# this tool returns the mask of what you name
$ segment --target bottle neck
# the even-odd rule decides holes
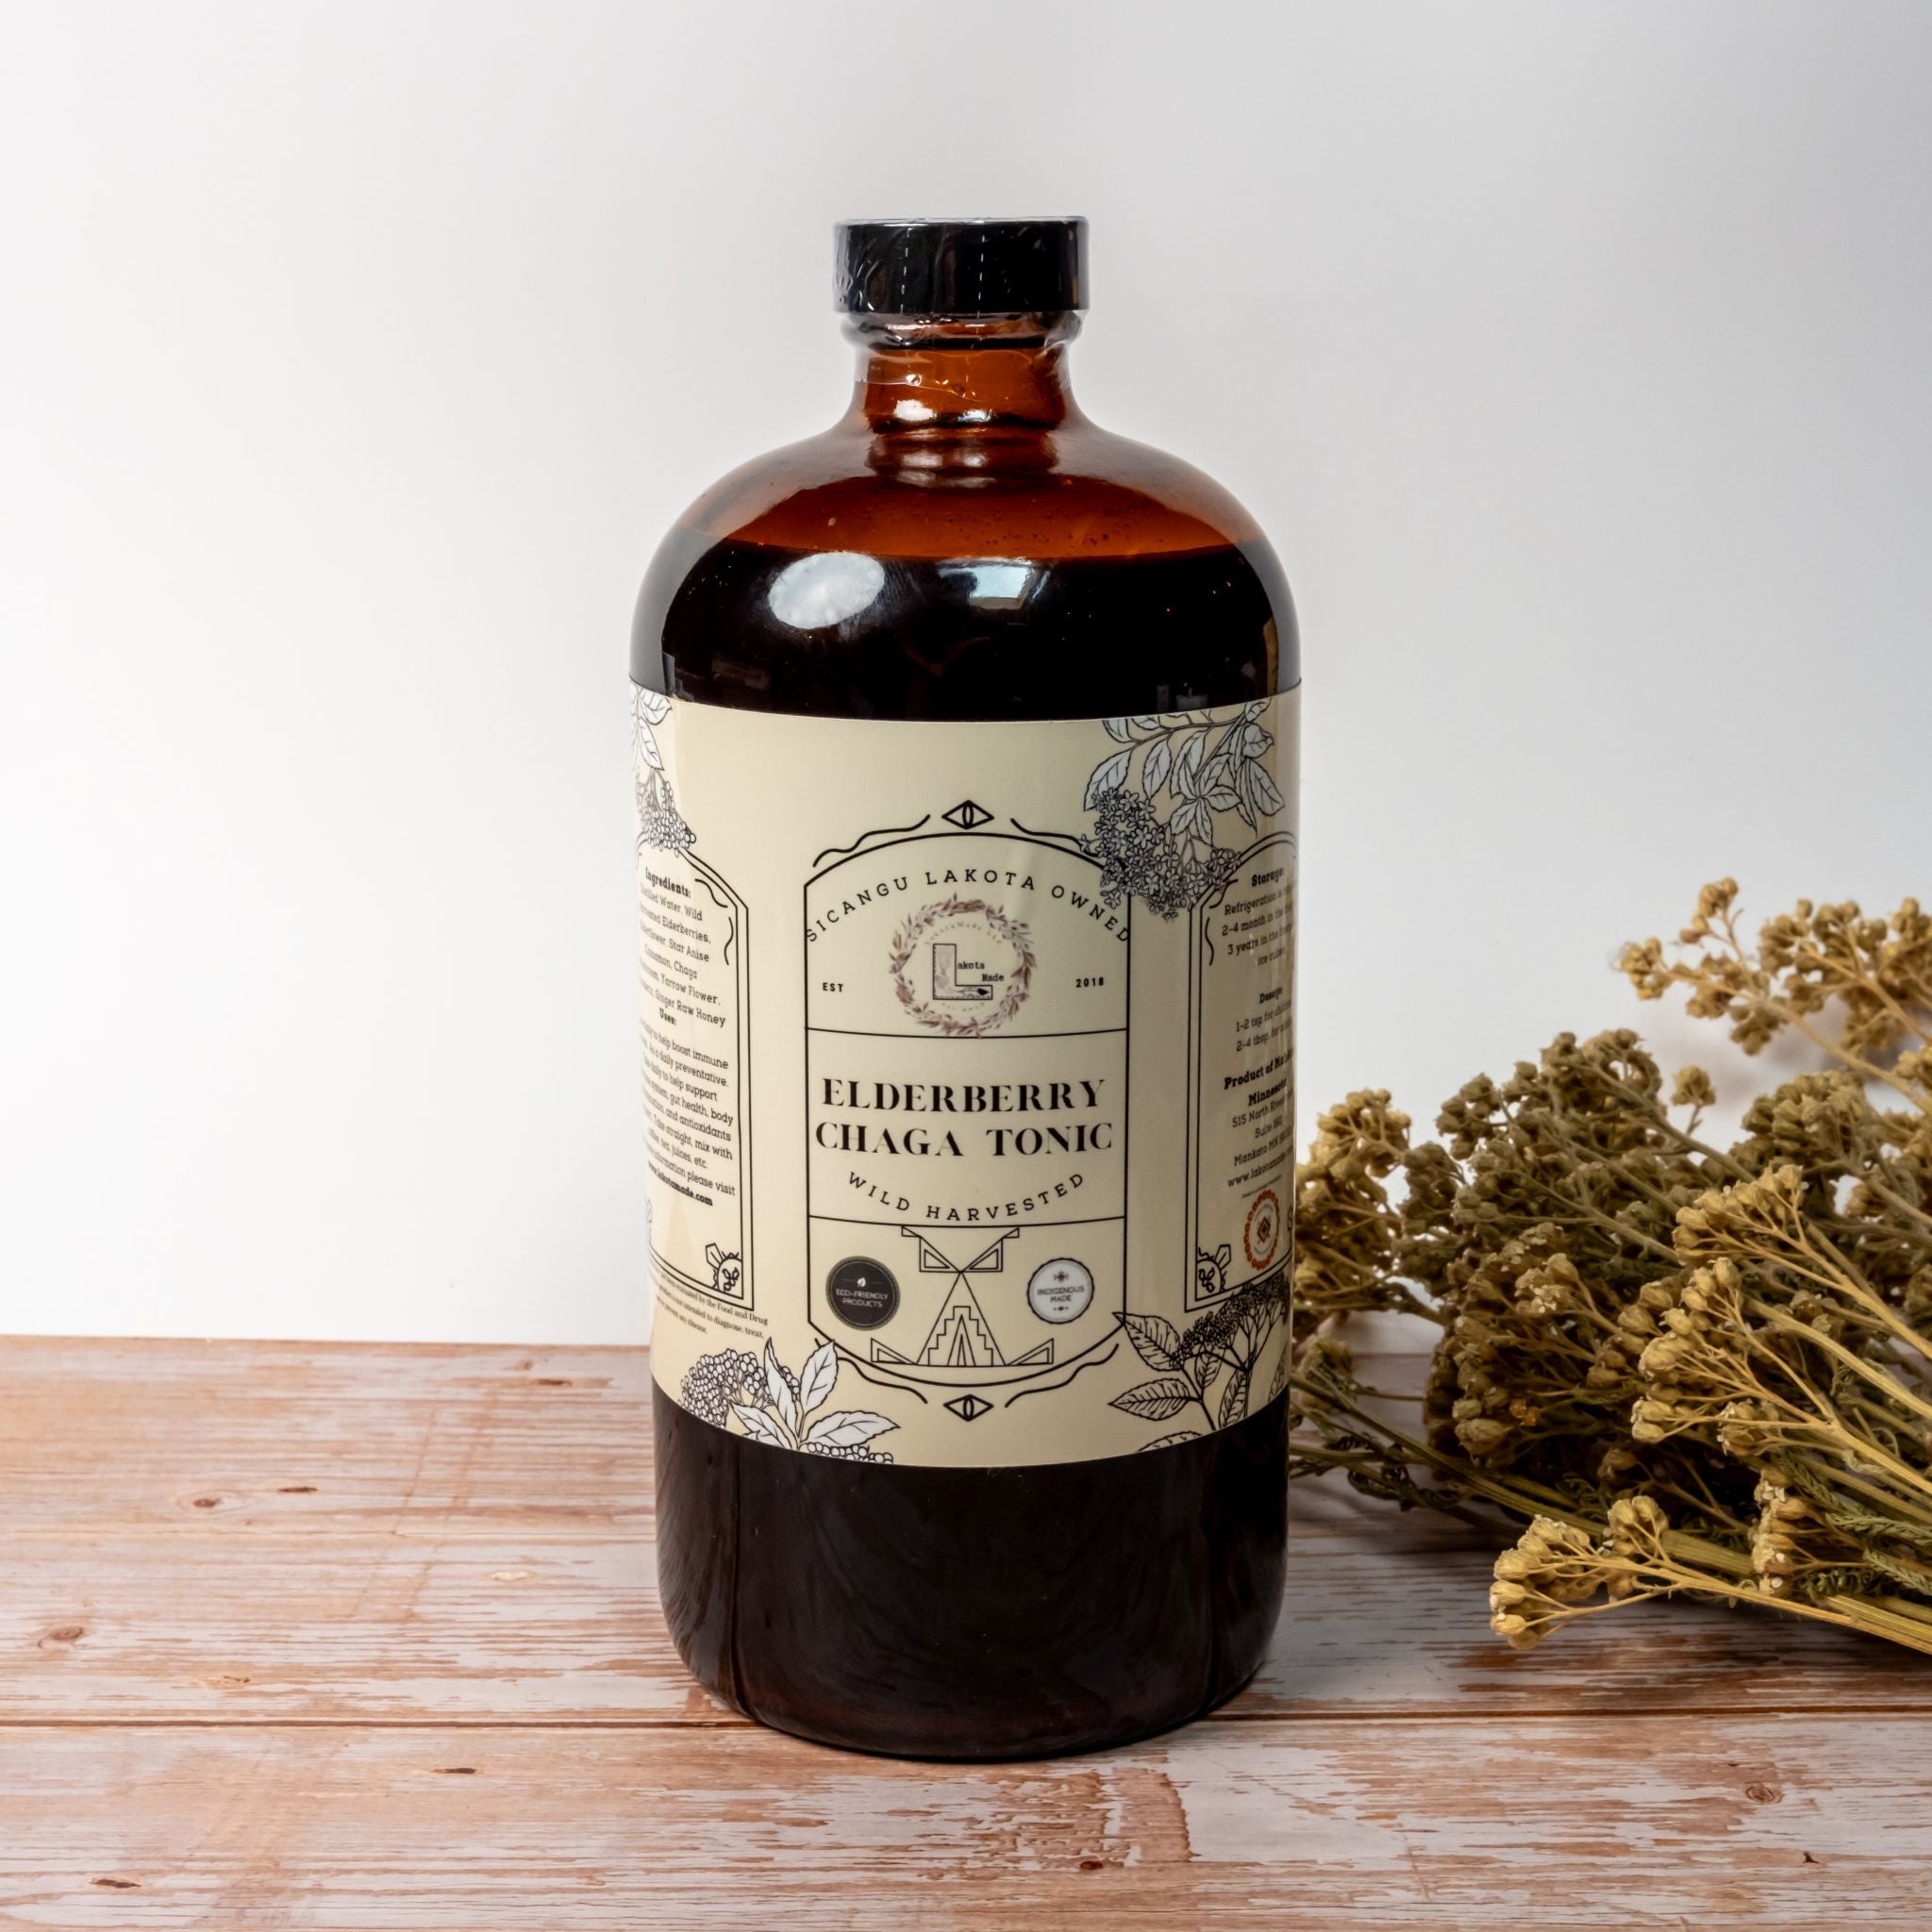
[[[864,314],[846,317],[845,331],[860,349],[852,414],[875,433],[1006,426],[1046,428],[1082,420],[1067,385],[1063,353],[1080,326],[1077,312],[1041,315],[961,318],[897,317]]]

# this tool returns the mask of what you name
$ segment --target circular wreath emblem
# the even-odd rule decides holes
[[[951,1037],[977,1037],[991,1032],[1010,1020],[1025,1002],[1037,963],[1026,926],[989,901],[948,896],[909,916],[893,934],[889,961],[898,1001],[917,1023]]]
[[[1258,1269],[1265,1268],[1274,1257],[1281,1233],[1281,1207],[1278,1195],[1271,1189],[1260,1191],[1250,1205],[1244,1227],[1244,1246],[1250,1266]]]

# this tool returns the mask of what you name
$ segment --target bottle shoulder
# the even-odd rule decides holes
[[[978,426],[964,430],[873,433],[848,420],[821,434],[752,458],[712,484],[677,521],[689,533],[797,550],[843,549],[907,558],[996,557],[1041,560],[1108,556],[1142,557],[1255,542],[1262,536],[1252,516],[1224,486],[1184,459],[1076,418],[1054,428]]]
[[[643,581],[633,629],[631,675],[641,684],[694,699],[768,708],[888,717],[1097,715],[1243,700],[1299,681],[1295,608],[1281,567],[1250,515],[1223,486],[1181,459],[1076,420],[1049,430],[980,425],[956,432],[875,435],[849,420],[824,434],[752,459],[706,491],[665,537]]]

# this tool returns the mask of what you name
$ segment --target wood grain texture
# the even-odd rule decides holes
[[[1498,1645],[1485,1625],[1489,1553],[1457,1524],[1402,1517],[1324,1484],[1297,1495],[1288,1612],[1257,1683],[1213,1720],[1135,1750],[1044,1765],[970,1769],[867,1761],[763,1733],[715,1704],[682,1673],[658,1615],[652,1569],[647,1368],[642,1352],[25,1341],[0,1347],[0,1924],[495,1927],[725,1924],[775,1902],[797,1926],[1212,1925],[1463,1927],[1493,1910],[1549,1925],[1807,1924],[1932,1927],[1924,1860],[1932,1849],[1932,1676],[1918,1660],[1788,1620],[1674,1605],[1593,1620],[1525,1659]]]
[[[627,1724],[643,1717],[736,1724],[684,1674],[658,1615],[651,1545],[648,1373],[644,1352],[37,1341],[0,1344],[0,1496],[9,1557],[0,1605],[0,1720],[63,1714],[83,1697],[124,1718],[276,1722],[522,1718]],[[1527,1659],[1502,1647],[1487,1629],[1488,1552],[1457,1524],[1398,1514],[1324,1485],[1297,1492],[1290,1601],[1267,1666],[1224,1720],[1320,1712],[1536,1711],[1806,1707],[1829,1672],[1831,1705],[1932,1707],[1932,1675],[1907,1657],[1789,1619],[1678,1606],[1591,1621]]]
[[[1334,1927],[1656,1926],[1726,1932],[1805,1925],[1911,1926],[1922,1932],[1932,1822],[1921,1776],[1875,1777],[1874,1764],[1909,1765],[1924,1736],[1912,1721],[1653,1717],[1617,1725],[1559,1718],[1413,1726],[1395,1719],[1196,1726],[1163,1741],[1091,1758],[971,1769],[858,1758],[745,1727],[693,1730],[113,1728],[0,1734],[0,1924],[91,1927],[582,1928],[743,1926],[764,1908],[790,1929],[1212,1926],[1332,1932]]]

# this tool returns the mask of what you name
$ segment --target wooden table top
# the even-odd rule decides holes
[[[658,1616],[653,1581],[646,1359],[641,1351],[25,1341],[0,1346],[0,1926],[335,1928],[349,1931],[746,1926],[764,1909],[784,1931],[1035,1927],[1634,1927],[1932,1926],[1932,1676],[1922,1660],[1776,1616],[1654,1605],[1594,1620],[1521,1658],[1486,1629],[1487,1554],[1461,1532],[1317,1489],[1297,1496],[1288,1612],[1259,1681],[1215,1718],[1132,1749],[1044,1763],[966,1768],[856,1757],[758,1729],[718,1707],[683,1674]]]

